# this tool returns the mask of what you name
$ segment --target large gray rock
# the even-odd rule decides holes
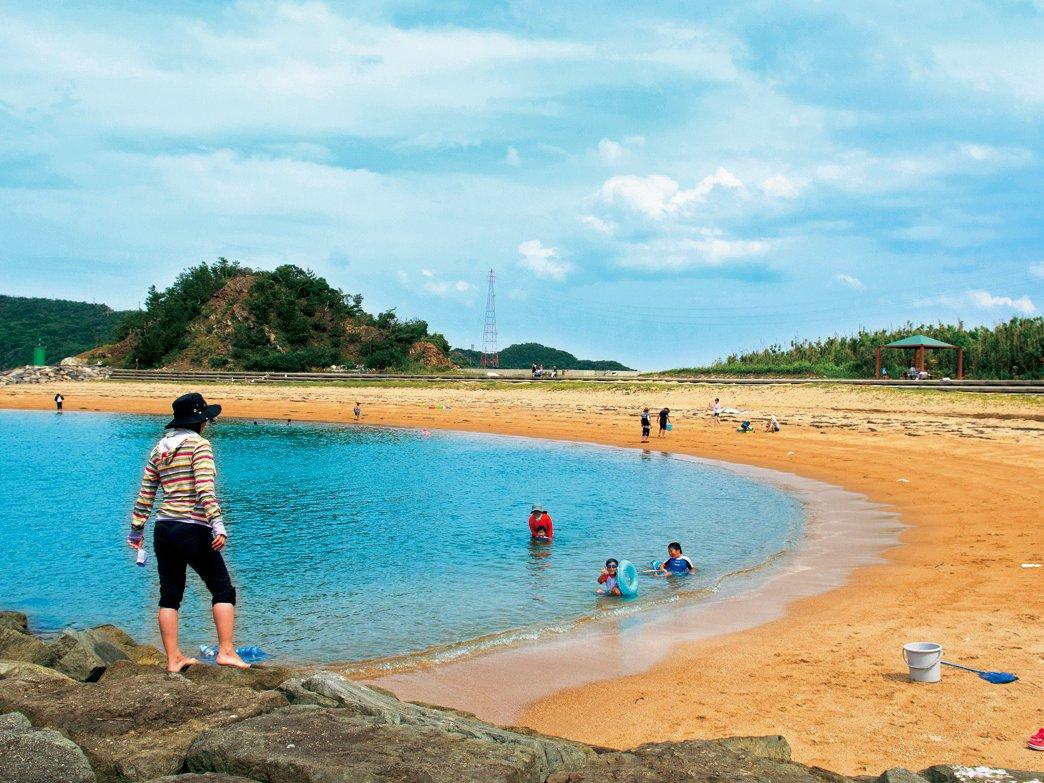
[[[1013,770],[993,767],[986,765],[975,766],[947,765],[935,765],[924,770],[919,773],[931,783],[1038,783],[1044,780],[1044,772],[1034,771]]]
[[[897,767],[886,770],[876,779],[876,783],[927,783],[926,779],[920,775],[905,768]]]
[[[189,746],[203,731],[255,716],[286,705],[286,698],[276,691],[259,691],[216,684],[204,686],[198,685],[179,675],[150,673],[111,682],[55,684],[0,680],[0,711],[19,711],[28,716],[35,725],[57,729],[80,745],[88,755],[100,781],[142,781],[180,772]]]
[[[538,783],[547,777],[533,747],[482,741],[428,727],[387,724],[343,709],[297,705],[206,732],[192,744],[185,764],[188,771],[217,771],[269,781],[293,781],[297,783],[360,783],[367,781],[386,783]]]
[[[56,682],[61,683],[70,683],[74,682],[71,678],[50,668],[28,662],[0,659],[0,680],[11,679],[34,683]]]
[[[54,730],[34,728],[24,715],[17,713],[0,714],[0,781],[15,783],[95,783],[96,777],[84,753],[77,745]]]
[[[792,751],[788,741],[780,735],[771,735],[769,736],[734,737],[716,740],[717,743],[732,749],[744,752],[750,755],[766,759],[789,762],[791,758]]]
[[[28,634],[28,628],[27,617],[24,613],[12,611],[0,611],[0,628],[8,628],[24,634]]]
[[[46,664],[49,657],[47,646],[36,637],[9,627],[0,627],[0,658],[25,661],[38,664]]]
[[[103,635],[85,631],[66,631],[47,647],[48,656],[45,663],[55,669],[75,679],[82,681],[96,681],[107,667],[120,660],[129,660],[127,653]]]
[[[89,638],[99,641],[104,641],[114,645],[124,653],[130,660],[143,665],[165,665],[166,658],[164,653],[153,645],[140,644],[125,631],[114,625],[101,625],[84,632]]]
[[[347,680],[330,671],[321,671],[311,675],[286,681],[280,688],[293,704],[310,704],[343,709],[359,716],[372,718],[383,724],[434,728],[457,737],[480,740],[491,744],[522,747],[533,752],[538,760],[538,769],[545,775],[558,771],[580,769],[595,753],[589,746],[532,733],[508,730],[483,722],[470,714],[400,701],[390,693]]]
[[[147,783],[257,783],[255,780],[238,776],[221,773],[189,773],[181,775],[168,776],[151,780]]]
[[[748,783],[848,783],[848,779],[830,772],[785,761],[769,759],[731,748],[721,741],[687,741],[643,745],[629,752],[600,752],[591,763],[577,773],[558,773],[547,777],[547,783],[672,783],[723,783],[737,781]]]

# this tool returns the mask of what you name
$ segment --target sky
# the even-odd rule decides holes
[[[223,256],[260,269],[290,263],[313,270],[344,291],[362,293],[371,313],[393,307],[402,318],[423,318],[457,346],[482,348],[488,269],[495,269],[499,346],[530,340],[643,369],[693,366],[740,350],[911,322],[987,323],[1040,314],[1044,303],[1044,0],[934,3],[718,2],[351,2],[12,3],[0,2],[0,293],[97,301],[119,309],[138,307],[152,283],[163,289],[186,267]]]

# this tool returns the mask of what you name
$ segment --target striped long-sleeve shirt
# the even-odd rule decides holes
[[[216,471],[210,442],[195,432],[178,430],[165,436],[150,453],[132,515],[131,529],[139,531],[146,525],[156,499],[157,489],[162,488],[163,499],[157,514],[157,520],[176,520],[211,527],[215,535],[225,535],[221,509],[215,493]]]

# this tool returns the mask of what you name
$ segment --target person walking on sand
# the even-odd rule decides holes
[[[356,421],[359,421],[361,418],[362,411],[360,403],[356,401],[353,411]]]
[[[55,404],[57,413],[61,414],[63,411],[63,407],[64,397],[60,392],[55,394],[54,399]]]
[[[658,413],[659,423],[658,437],[660,438],[664,437],[666,432],[667,432],[670,421],[669,415],[670,409],[665,407]]]
[[[645,443],[649,442],[649,438],[651,429],[651,424],[649,408],[645,407],[641,414],[641,419],[642,437],[641,442]]]
[[[158,621],[169,672],[181,672],[199,661],[183,655],[178,642],[178,614],[186,583],[186,568],[190,567],[202,578],[212,597],[212,611],[218,638],[217,664],[245,669],[250,667],[235,651],[233,640],[236,593],[221,553],[228,540],[222,514],[215,492],[216,471],[210,442],[202,436],[205,426],[221,413],[221,405],[209,405],[199,393],[188,393],[172,402],[174,417],[165,427],[167,431],[149,454],[138,496],[134,506],[128,544],[135,549],[142,549],[145,527],[156,499],[157,489],[162,488],[163,499],[156,516],[153,539],[160,582]]]
[[[721,421],[722,407],[719,398],[715,398],[711,406],[712,416],[713,420],[716,425],[720,425]]]

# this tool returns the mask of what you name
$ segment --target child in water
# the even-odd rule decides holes
[[[528,521],[532,539],[553,539],[554,532],[552,519],[548,513],[540,505],[534,505]]]
[[[668,559],[659,564],[657,571],[668,574],[691,574],[695,572],[695,569],[690,558],[682,553],[682,548],[679,542],[671,542],[668,546]]]
[[[596,590],[596,594],[611,596],[622,596],[621,592],[617,582],[617,577],[618,561],[614,558],[610,558],[606,562],[597,581],[602,587]]]

